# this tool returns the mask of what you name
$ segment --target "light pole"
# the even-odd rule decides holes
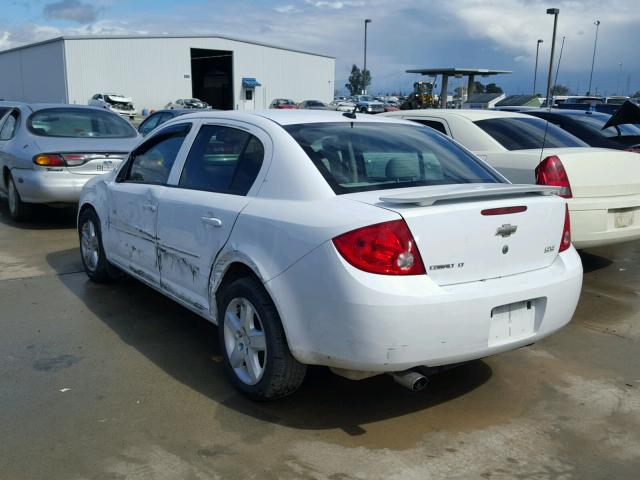
[[[616,95],[620,95],[620,81],[623,63],[621,60],[618,64],[619,67],[618,72],[617,82]]]
[[[596,27],[596,29],[593,53],[591,71],[589,81],[589,85],[587,93],[587,95],[591,95],[591,90],[593,73],[594,69],[595,58],[597,45],[599,26],[601,22],[597,20],[593,22]]]
[[[546,98],[545,103],[547,107],[551,107],[551,86],[552,70],[554,59],[555,46],[557,27],[558,16],[560,10],[557,8],[551,8],[546,11],[547,14],[554,15],[554,22],[552,40],[550,58],[548,74],[547,87]]]
[[[533,90],[533,94],[535,97],[536,92],[537,74],[538,64],[539,48],[541,43],[543,43],[543,39],[538,39],[537,42],[536,54],[535,67],[534,75]]]
[[[367,62],[367,25],[373,21],[370,19],[365,19],[364,22],[364,66],[362,74],[363,83],[362,94],[366,94],[366,90],[367,84],[366,80]]]

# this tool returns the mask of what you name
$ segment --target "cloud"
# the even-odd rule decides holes
[[[342,9],[346,7],[363,6],[365,2],[361,1],[351,1],[347,0],[341,1],[328,1],[322,0],[318,1],[310,0],[305,0],[306,4],[319,8],[338,9]]]
[[[293,5],[283,5],[285,6],[280,6],[275,8],[276,11],[280,13],[292,13],[297,11],[296,7]]]
[[[98,13],[98,8],[92,4],[84,3],[79,0],[61,0],[45,5],[43,12],[44,18],[51,20],[65,20],[75,22],[81,24],[86,24],[94,22],[96,20]]]

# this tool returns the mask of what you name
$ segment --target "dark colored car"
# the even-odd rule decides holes
[[[592,147],[635,151],[640,152],[640,123],[621,123],[603,128],[612,119],[612,115],[598,112],[578,110],[561,109],[524,110],[523,113],[544,119],[560,127],[579,138]]]
[[[316,100],[306,100],[302,102],[298,105],[299,110],[300,109],[321,110],[328,110],[328,108],[326,104],[320,101]]]
[[[194,109],[168,109],[166,110],[159,110],[148,116],[138,127],[138,131],[142,136],[146,136],[150,132],[158,126],[174,118],[185,114],[194,113]]]

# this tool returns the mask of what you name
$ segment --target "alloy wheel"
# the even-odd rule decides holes
[[[264,375],[266,365],[267,353],[265,333],[261,319],[252,303],[244,297],[239,297],[231,300],[226,308],[224,323],[224,340],[227,357],[232,368],[238,379],[248,385],[256,385]]]
[[[97,232],[94,224],[91,219],[87,219],[82,226],[81,231],[81,251],[86,267],[91,271],[95,271],[98,265],[99,257],[99,244]]]

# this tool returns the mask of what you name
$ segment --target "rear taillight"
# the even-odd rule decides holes
[[[60,155],[49,154],[45,155],[38,155],[33,158],[33,162],[39,166],[54,167],[65,166],[65,163],[63,159]]]
[[[360,228],[346,233],[334,238],[333,242],[336,248],[345,260],[358,269],[372,273],[387,275],[418,275],[425,274],[425,269],[415,241],[407,225],[404,220],[396,220]]]
[[[570,219],[569,210],[568,212],[568,207],[565,203],[565,216],[563,230],[560,244],[559,248],[559,252],[562,252],[568,249],[571,245]]]
[[[640,145],[637,145],[630,147],[627,149],[626,150],[630,152],[639,153],[640,153]]]
[[[572,193],[570,183],[567,174],[561,161],[557,156],[550,156],[542,160],[535,169],[536,184],[541,185],[560,187],[559,195],[565,198],[572,198]]]
[[[79,166],[95,158],[101,157],[100,155],[86,154],[42,154],[34,156],[33,160],[34,163],[40,166],[51,167],[69,166],[70,167]]]

